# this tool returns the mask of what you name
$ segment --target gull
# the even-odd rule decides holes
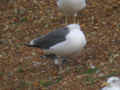
[[[73,15],[74,17],[74,24],[76,21],[77,13],[86,7],[86,0],[57,0],[57,5],[59,8],[65,15],[65,23],[67,23],[67,17],[66,16],[70,16]]]
[[[36,38],[29,42],[24,45],[27,45],[29,47],[34,47],[42,49],[44,51],[45,55],[52,56],[54,57],[54,55],[58,57],[56,58],[55,57],[54,63],[58,65],[61,65],[61,63],[63,59],[58,59],[58,58],[63,57],[63,58],[66,57],[76,57],[80,55],[80,53],[85,46],[87,42],[86,39],[85,35],[82,31],[79,24],[70,24],[64,27],[60,28],[48,33],[49,34],[43,35],[41,36]]]
[[[120,78],[115,76],[111,76],[113,77],[108,78],[106,83],[103,84],[107,86],[101,89],[102,90],[120,90]]]

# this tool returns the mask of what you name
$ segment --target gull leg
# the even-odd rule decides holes
[[[66,58],[64,57],[62,57],[62,64],[64,64],[68,63]]]
[[[77,19],[77,13],[75,13],[74,16],[74,23],[78,23],[79,24],[78,20]]]
[[[64,68],[64,63],[65,65],[68,64],[68,61],[66,57],[61,57],[63,58],[59,58],[61,59],[59,65],[59,74],[61,74],[67,71],[68,69],[68,67]]]
[[[54,63],[55,63],[59,71],[59,73],[62,73],[63,72],[63,68],[61,62],[60,63],[61,60],[57,58],[55,60],[54,58]]]
[[[58,58],[56,57],[54,60],[55,65],[59,65],[59,63],[60,63]]]
[[[80,21],[80,16],[78,12],[77,15],[77,23],[80,24],[79,19]]]
[[[65,24],[68,24],[68,18],[69,17],[65,16]]]
[[[59,72],[59,74],[65,73],[64,72],[63,63],[66,63],[64,61],[66,60],[64,59],[59,57],[59,59],[57,58],[54,59],[54,62],[58,68]]]

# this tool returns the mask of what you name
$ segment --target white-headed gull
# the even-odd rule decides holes
[[[105,87],[100,90],[120,90],[120,78],[115,76],[111,76],[113,77],[108,78],[106,84],[105,82],[106,86],[107,87]]]
[[[42,49],[45,53],[49,55],[49,54],[53,55],[54,53],[56,56],[67,57],[72,57],[79,56],[81,51],[85,46],[87,41],[86,42],[86,38],[83,32],[82,32],[79,24],[70,24],[62,28],[60,28],[48,33],[47,35],[44,35],[40,37],[36,38],[29,42],[30,43],[24,44],[30,47],[36,47]],[[55,64],[59,64],[59,61],[61,60],[55,59]]]
[[[66,15],[64,16],[69,16],[74,15],[74,22],[76,22],[76,19],[77,13],[86,7],[86,0],[57,0],[57,5],[61,11]],[[67,18],[68,17],[64,18],[67,19]],[[64,20],[66,21],[68,20]],[[67,22],[65,22],[65,23],[66,23]]]

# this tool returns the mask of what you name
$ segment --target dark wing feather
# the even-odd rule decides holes
[[[37,47],[43,49],[48,49],[52,46],[65,40],[66,39],[66,35],[70,32],[69,31],[67,27],[59,29],[58,29],[54,31],[49,33],[46,35],[44,35],[35,39],[34,42],[34,47]]]

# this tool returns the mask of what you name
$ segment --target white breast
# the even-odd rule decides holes
[[[58,0],[57,4],[61,11],[62,11],[67,14],[73,14],[81,10],[86,7],[86,0]]]
[[[86,39],[82,31],[78,30],[71,30],[69,34],[67,35],[66,40],[51,47],[49,50],[50,53],[55,53],[56,55],[63,56],[68,56],[72,55],[73,57],[73,53],[75,55],[80,53],[80,52],[84,47],[86,44]]]

